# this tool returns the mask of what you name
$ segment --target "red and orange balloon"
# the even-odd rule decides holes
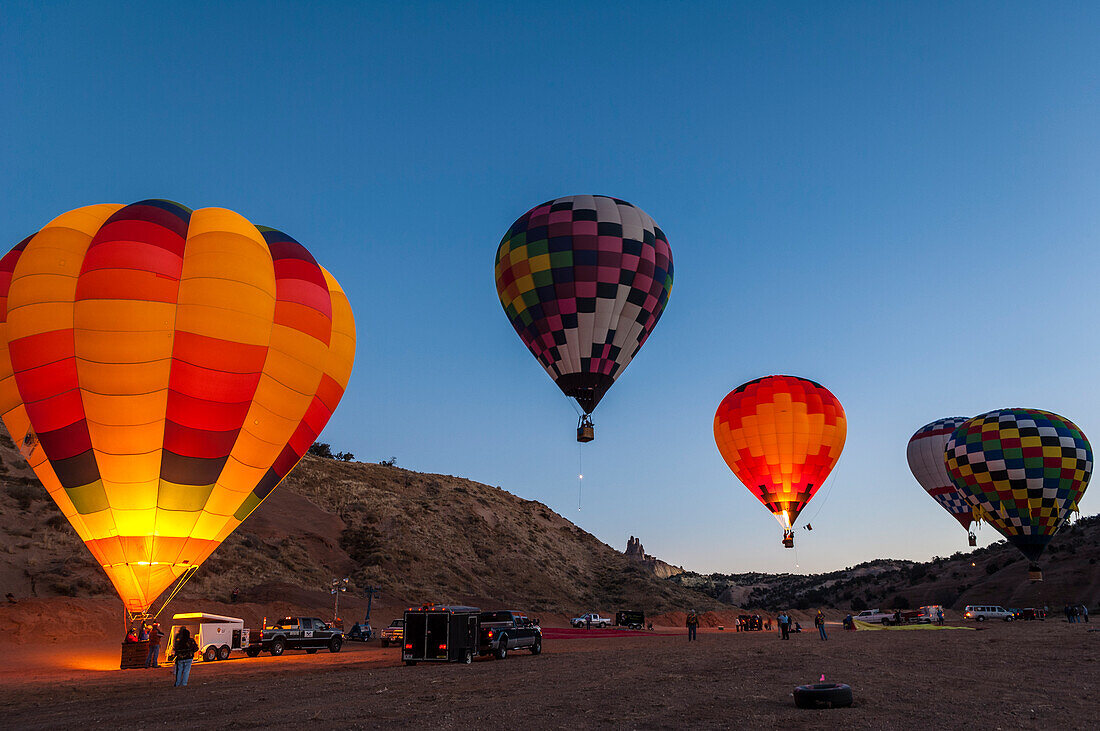
[[[148,200],[129,205],[92,205],[62,214],[0,259],[0,415],[45,487],[112,581],[129,612],[142,612],[179,576],[199,564],[245,519],[293,468],[325,426],[346,388],[356,349],[352,311],[339,285],[297,241],[276,230],[255,226],[236,213],[222,208],[190,209],[170,201]]]
[[[773,375],[751,381],[730,392],[719,405],[714,420],[715,441],[726,463],[742,483],[758,498],[780,523],[788,537],[801,511],[819,489],[839,459],[846,437],[846,420],[843,408],[835,396],[820,384],[796,376]]]

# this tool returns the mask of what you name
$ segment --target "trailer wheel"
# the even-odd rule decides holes
[[[228,660],[230,655],[230,649],[228,645],[224,645],[219,647],[217,653],[217,660]]]
[[[531,652],[533,655],[537,655],[541,653],[541,639],[536,639],[535,643],[531,646]]]
[[[281,656],[286,648],[284,639],[275,639],[270,646],[269,651],[272,656]]]
[[[507,641],[507,635],[502,635],[499,640],[498,647],[496,651],[496,658],[502,660],[506,658],[508,654]]]
[[[471,650],[467,650],[464,656],[463,662],[468,665],[472,663],[473,655]]]
[[[214,662],[217,658],[217,649],[212,646],[207,648],[204,652],[202,656],[204,662]]]
[[[330,641],[328,648],[331,653],[340,653],[342,646],[342,640],[338,637],[333,637]]]
[[[257,646],[256,647],[250,646],[245,651],[247,656],[251,658],[255,658],[260,654],[261,648]]]

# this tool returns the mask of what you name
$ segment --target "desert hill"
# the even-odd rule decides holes
[[[1100,516],[1091,516],[1064,528],[1052,541],[1041,560],[1045,581],[1033,584],[1027,580],[1028,563],[1015,548],[1003,540],[986,547],[937,558],[925,563],[882,559],[828,573],[813,575],[767,574],[701,575],[689,572],[673,577],[671,581],[703,592],[725,603],[775,610],[786,608],[804,609],[821,606],[857,609],[878,607],[905,608],[935,603],[959,610],[969,604],[991,603],[1017,607],[1047,605],[1058,608],[1068,603],[1084,603],[1095,608],[1100,599]]]
[[[543,613],[572,614],[590,609],[610,613],[620,608],[636,608],[655,613],[694,607],[702,610],[722,608],[719,601],[690,588],[670,583],[655,575],[656,560],[642,562],[615,550],[540,503],[522,499],[502,489],[451,476],[418,473],[392,466],[338,461],[309,455],[249,519],[211,556],[179,596],[180,605],[197,599],[226,601],[237,588],[241,603],[260,604],[286,600],[301,606],[332,607],[328,587],[334,577],[350,577],[349,593],[340,599],[345,606],[362,606],[366,587],[379,587],[383,604],[392,607],[428,601],[516,607]],[[0,584],[17,599],[32,597],[113,597],[115,591],[5,434],[0,437]]]

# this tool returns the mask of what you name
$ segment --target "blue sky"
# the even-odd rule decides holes
[[[1063,414],[1100,440],[1095,294],[1100,226],[1100,11],[1092,4],[956,3],[35,3],[6,2],[0,10],[0,228],[12,245],[59,213],[81,205],[167,197],[193,207],[224,206],[296,236],[340,279],[355,309],[360,340],[352,384],[322,439],[369,462],[394,456],[404,468],[470,477],[546,503],[617,548],[637,534],[650,553],[700,571],[831,570],[879,556],[925,559],[965,548],[965,533],[915,483],[904,460],[908,436],[927,421],[1010,406],[1045,408]],[[494,249],[512,221],[538,202],[575,193],[603,193],[630,200],[655,218],[672,245],[677,275],[667,311],[649,341],[596,411],[597,441],[583,448],[584,508],[578,512],[576,413],[523,347],[497,302],[492,276]],[[722,396],[742,382],[769,373],[799,374],[827,385],[847,408],[850,436],[839,468],[803,514],[797,553],[780,549],[777,524],[729,472],[712,442],[711,419]],[[1100,488],[1080,503],[1086,515],[1100,511]]]

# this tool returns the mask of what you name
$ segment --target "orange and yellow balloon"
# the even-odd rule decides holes
[[[294,467],[324,427],[345,391],[354,358],[355,332],[351,308],[339,285],[297,241],[278,231],[258,226],[224,208],[189,209],[171,201],[148,200],[128,205],[92,205],[59,216],[0,259],[0,415],[47,490],[115,585],[127,611],[141,613],[179,576],[202,563]]]
[[[786,545],[799,514],[831,472],[840,456],[846,437],[846,420],[843,408],[835,396],[820,384],[796,376],[773,375],[751,381],[730,392],[718,406],[713,425],[716,444],[726,463],[738,478],[767,508],[784,528]]]

